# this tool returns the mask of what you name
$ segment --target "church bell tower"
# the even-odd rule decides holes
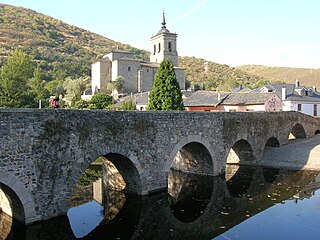
[[[150,58],[150,62],[155,62],[160,63],[162,60],[170,58],[172,61],[174,66],[177,67],[178,65],[178,54],[176,48],[177,50],[177,34],[173,33],[170,33],[168,29],[166,28],[165,15],[163,11],[163,19],[162,26],[159,32],[155,35],[151,37],[151,42],[152,46]]]

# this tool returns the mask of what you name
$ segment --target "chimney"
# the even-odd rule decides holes
[[[218,102],[222,101],[221,100],[221,94],[222,93],[218,92]]]
[[[295,87],[299,87],[300,86],[300,82],[297,78],[296,80]]]
[[[287,91],[286,87],[282,87],[282,98],[283,102],[285,99],[286,101]]]

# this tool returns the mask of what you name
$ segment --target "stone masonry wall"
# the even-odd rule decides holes
[[[76,183],[81,175],[88,166],[100,156],[111,154],[123,156],[124,161],[131,161],[132,168],[128,170],[128,174],[131,178],[136,177],[136,182],[141,184],[139,194],[145,194],[167,187],[169,170],[177,153],[187,144],[193,142],[201,143],[208,151],[211,156],[213,173],[209,175],[218,175],[224,172],[227,155],[234,143],[241,139],[246,139],[253,149],[253,154],[258,162],[262,154],[266,141],[272,136],[277,138],[281,145],[287,141],[287,137],[295,123],[300,122],[306,130],[308,136],[320,128],[319,120],[297,113],[289,112],[271,113],[224,113],[202,112],[157,112],[88,110],[22,109],[0,110],[0,171],[9,173],[19,180],[30,195],[28,202],[32,201],[36,215],[33,219],[42,220],[65,214],[69,208],[71,194]],[[16,189],[15,184],[8,181],[7,186],[12,189]]]

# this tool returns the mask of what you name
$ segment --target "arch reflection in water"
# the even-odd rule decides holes
[[[172,174],[170,186],[178,188],[169,191],[179,199],[196,199],[200,202],[188,203],[188,208],[205,207],[204,213],[196,216],[196,221],[192,210],[187,217],[187,221],[183,222],[186,216],[182,215],[176,216],[172,212],[172,207],[179,206],[179,201],[172,205],[169,204],[167,192],[158,193],[142,197],[125,193],[119,194],[108,191],[103,192],[107,195],[102,211],[97,213],[104,218],[96,228],[81,239],[176,239],[211,239],[221,234],[260,212],[278,203],[282,203],[288,199],[297,199],[301,200],[306,197],[310,197],[314,191],[320,187],[319,183],[320,179],[316,180],[314,172],[279,170],[273,170],[277,176],[271,178],[275,179],[272,183],[268,183],[263,175],[263,168],[255,168],[250,185],[245,195],[234,197],[229,191],[224,177],[212,177],[211,183],[204,179],[195,181],[193,177],[183,177]],[[28,226],[26,232],[26,238],[17,239],[39,239],[43,240],[54,239],[74,239],[67,217],[62,217],[45,222]],[[183,190],[190,181],[192,186],[206,189],[202,186],[211,185],[214,191],[208,190],[212,194],[208,197],[198,198],[199,191],[194,187],[192,191]],[[249,222],[254,222],[256,218],[251,218]],[[274,222],[278,219],[271,218],[270,221]],[[243,169],[239,172],[248,172]],[[88,214],[89,210],[82,214]],[[191,179],[186,181],[182,179]],[[193,197],[191,192],[195,193]]]
[[[254,173],[256,172],[256,169],[254,168],[242,165],[231,164],[227,164],[226,167],[226,172],[225,176],[226,182],[227,187],[230,194],[235,197],[241,197],[241,196],[246,194],[248,190],[251,185]]]
[[[118,154],[110,154],[98,158],[84,173],[80,178],[74,191],[72,199],[72,208],[68,211],[68,215],[73,233],[77,238],[85,236],[99,226],[108,222],[115,218],[126,201],[126,197],[120,190],[125,190],[135,192],[139,191],[140,184],[136,176],[137,174],[131,162],[126,158]]]
[[[169,173],[168,184],[168,192],[169,194],[168,199],[173,215],[179,220],[186,223],[194,221],[201,216],[207,207],[211,197],[213,189],[213,177],[195,174],[191,174],[185,173],[178,171],[171,170]]]

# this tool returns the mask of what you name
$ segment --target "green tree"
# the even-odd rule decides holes
[[[91,103],[92,104],[94,108],[99,109],[105,109],[109,107],[112,103],[112,97],[109,95],[105,93],[99,93],[92,96]]]
[[[69,78],[66,78],[63,84],[66,94],[65,93],[66,103],[71,107],[75,106],[75,103],[81,99],[81,95],[84,90],[86,85],[83,78],[82,77],[74,79],[71,78],[71,77],[67,77]]]
[[[116,79],[108,84],[107,88],[113,95],[114,90],[115,90],[119,93],[123,88],[124,80],[122,76],[118,76],[117,78],[116,76]]]
[[[181,90],[175,74],[173,65],[172,60],[168,59],[161,62],[159,68],[156,73],[154,83],[151,91],[147,108],[149,110],[183,110],[184,108]]]
[[[32,96],[33,96],[33,100],[36,106],[39,101],[40,100],[44,100],[49,98],[49,92],[46,88],[45,90],[45,81],[42,80],[42,75],[39,66],[35,69],[34,74],[34,76],[30,79],[28,84],[30,89],[29,91],[29,95]]]
[[[28,96],[28,86],[27,84],[29,80],[33,75],[34,69],[34,64],[28,55],[21,51],[17,49],[12,51],[8,58],[7,62],[0,70],[0,107],[5,107],[9,108],[16,107],[24,107],[27,105],[30,98]]]
[[[45,85],[45,89],[48,90],[50,96],[51,95],[55,96],[64,95],[63,81],[61,80],[54,80],[47,82]]]

